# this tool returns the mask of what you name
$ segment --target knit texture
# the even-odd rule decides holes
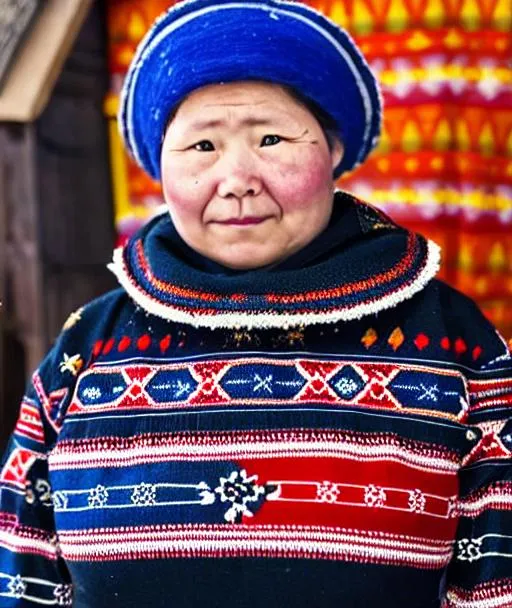
[[[236,277],[212,275],[193,269],[177,255],[170,257],[165,253],[169,245],[166,235],[173,229],[168,214],[156,218],[122,249],[116,250],[111,268],[123,286],[137,303],[158,316],[174,321],[187,322],[197,326],[264,328],[330,322],[359,318],[393,306],[422,289],[437,272],[439,265],[439,249],[420,236],[402,229],[379,211],[361,203],[347,193],[337,192],[334,205],[346,209],[358,227],[355,232],[360,238],[348,244],[344,243],[327,258],[310,267],[294,269],[284,273],[271,269],[245,273]]]
[[[386,606],[392,608],[504,608],[511,605],[512,447],[512,361],[503,341],[470,300],[433,278],[408,298],[357,319],[268,327],[206,327],[159,318],[119,288],[70,315],[57,342],[31,379],[0,473],[0,608],[46,605],[104,608],[227,606],[247,608]],[[376,230],[375,212],[358,202],[359,227],[332,252],[332,259],[355,248],[361,260],[376,260],[372,242],[402,229],[391,226]],[[142,239],[149,264],[160,272],[178,262],[174,251],[150,247],[154,236],[166,243],[162,217],[147,233],[136,235],[129,248]],[[228,301],[245,290],[244,273],[217,282],[216,289]],[[338,277],[324,289],[337,288],[361,268],[338,266]],[[295,270],[275,270],[281,284]],[[154,293],[166,307],[165,294]],[[190,267],[191,289],[196,271]],[[382,256],[383,267],[393,259]]]
[[[335,177],[361,163],[377,142],[381,121],[381,103],[377,83],[365,60],[348,34],[320,13],[299,3],[282,2],[278,0],[251,0],[244,2],[195,0],[177,4],[158,20],[140,43],[124,83],[119,118],[121,133],[128,149],[140,165],[154,178],[160,179],[160,156],[163,134],[171,112],[189,93],[206,85],[249,80],[261,80],[290,86],[307,98],[317,103],[335,122],[344,147],[343,159],[335,170]]]

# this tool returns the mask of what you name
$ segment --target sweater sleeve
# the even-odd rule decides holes
[[[488,361],[478,370],[467,373],[470,401],[468,413],[468,439],[473,439],[474,447],[464,460],[460,475],[459,526],[452,562],[448,571],[446,593],[442,604],[442,608],[510,608],[512,604],[512,360],[505,342],[493,330],[494,358]]]
[[[0,608],[19,608],[43,606],[72,606],[72,581],[64,560],[61,556],[55,522],[52,498],[51,479],[48,468],[48,456],[55,444],[64,423],[67,410],[79,375],[92,364],[95,354],[94,345],[100,343],[112,329],[112,324],[127,300],[120,290],[108,293],[71,314],[55,344],[32,377],[20,406],[18,419],[0,466]]]
[[[22,400],[18,419],[2,462],[0,476],[0,608],[6,607],[71,606],[72,591],[69,574],[60,555],[54,523],[51,489],[48,477],[47,455],[58,425],[58,409],[65,396],[65,391],[48,393],[42,381],[40,373],[36,372]]]

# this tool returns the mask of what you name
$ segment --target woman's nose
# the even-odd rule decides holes
[[[262,188],[262,181],[250,156],[250,153],[239,152],[237,153],[232,153],[229,158],[225,158],[221,170],[221,176],[218,183],[218,193],[220,197],[227,198],[232,197],[240,199],[246,196],[255,196],[259,194]]]

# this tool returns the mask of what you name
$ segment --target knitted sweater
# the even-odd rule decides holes
[[[0,607],[72,606],[79,608],[233,606],[244,608],[312,607],[475,608],[512,606],[512,361],[505,344],[471,301],[435,278],[439,256],[435,245],[399,227],[377,211],[341,193],[336,197],[351,213],[329,251],[299,268],[271,268],[252,272],[217,274],[193,266],[169,245],[170,219],[157,217],[116,254],[113,268],[123,286],[73,313],[29,385],[0,473]]]

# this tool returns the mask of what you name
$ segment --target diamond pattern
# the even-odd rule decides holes
[[[351,365],[346,365],[330,380],[330,384],[339,396],[343,399],[351,400],[364,389],[365,383],[359,374],[354,369]]]

